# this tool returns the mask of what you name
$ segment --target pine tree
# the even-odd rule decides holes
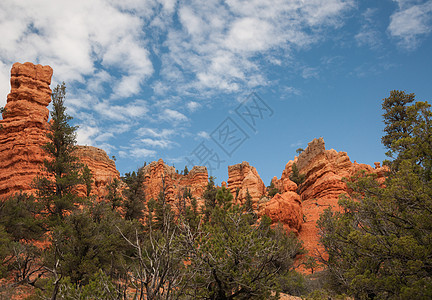
[[[123,179],[127,186],[123,193],[124,198],[123,207],[125,211],[125,218],[128,220],[139,220],[144,217],[144,213],[145,203],[146,199],[144,189],[144,178],[143,167],[137,170],[137,172],[133,171],[132,173],[126,173]]]
[[[74,204],[83,200],[76,196],[73,190],[77,184],[83,183],[80,173],[82,167],[77,158],[73,153],[75,149],[76,139],[76,127],[69,124],[72,119],[66,112],[66,108],[64,104],[66,92],[65,83],[55,88],[52,94],[52,100],[53,110],[51,113],[50,131],[47,135],[50,141],[42,147],[51,158],[44,160],[44,166],[47,176],[39,177],[35,179],[35,185],[38,190],[38,197],[45,205],[46,209],[55,220],[57,218],[62,219],[66,211],[70,211],[75,207]]]

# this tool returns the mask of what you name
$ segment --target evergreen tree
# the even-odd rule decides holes
[[[106,199],[110,205],[113,212],[115,210],[122,205],[123,200],[120,189],[120,182],[121,181],[116,178],[115,178],[106,186],[107,192]]]
[[[80,173],[82,167],[77,158],[73,153],[75,149],[77,127],[71,126],[69,123],[73,118],[66,113],[66,108],[64,104],[66,88],[64,83],[55,88],[52,94],[52,100],[53,110],[51,113],[50,131],[47,135],[50,141],[42,147],[51,158],[44,160],[44,166],[47,176],[39,177],[35,180],[35,185],[38,190],[38,197],[41,202],[45,204],[46,209],[54,219],[62,219],[66,211],[70,211],[75,207],[74,204],[82,200],[74,194],[73,190],[76,185],[83,182]]]
[[[271,181],[270,185],[268,187],[268,193],[269,197],[273,197],[278,193],[280,193],[279,189],[277,189],[274,185],[273,181]]]
[[[299,185],[303,183],[305,179],[305,175],[304,174],[300,174],[296,164],[294,163],[293,162],[292,168],[292,172],[289,177],[291,181],[295,182],[298,186]]]
[[[88,166],[86,165],[85,164],[82,170],[82,179],[85,185],[86,189],[86,196],[89,197],[92,191],[92,185],[94,182],[95,181],[91,178],[93,177],[91,172]]]
[[[123,193],[124,198],[123,207],[125,211],[125,219],[130,220],[139,220],[144,217],[144,212],[146,197],[145,199],[144,184],[144,178],[143,167],[137,170],[137,172],[133,171],[132,173],[126,173],[123,179],[127,186]]]
[[[42,250],[34,245],[34,241],[43,241],[46,228],[44,221],[41,217],[41,205],[35,200],[33,196],[20,193],[7,199],[0,203],[0,278],[9,276],[14,274],[15,283],[34,285],[38,278],[38,273],[43,273],[43,267],[40,263],[40,257]]]
[[[209,214],[209,220],[202,225],[202,229],[194,233],[181,229],[185,255],[190,262],[188,269],[189,284],[183,292],[186,299],[277,299],[281,278],[288,275],[293,266],[293,257],[300,252],[300,244],[295,237],[287,235],[284,230],[280,228],[273,230],[270,226],[270,219],[264,216],[260,222],[253,221],[243,208],[232,203],[233,199],[232,194],[224,187],[218,189],[214,198],[206,209]]]
[[[204,205],[202,208],[202,212],[204,216],[203,215],[205,223],[206,222],[210,219],[211,210],[216,207],[216,199],[217,189],[214,182],[214,177],[210,176],[209,181],[203,194],[204,201]]]
[[[244,205],[243,206],[244,211],[249,213],[253,212],[253,206],[252,197],[247,188],[247,191]]]
[[[361,299],[373,298],[384,299],[430,299],[432,295],[432,184],[430,169],[432,161],[432,139],[429,118],[431,114],[428,102],[414,102],[414,95],[392,90],[389,98],[384,99],[383,107],[385,111],[384,120],[386,127],[382,142],[389,150],[388,154],[396,157],[389,163],[391,170],[383,186],[376,180],[376,176],[362,172],[346,183],[352,192],[339,200],[342,212],[333,212],[329,209],[322,215],[318,224],[320,228],[322,242],[328,254],[328,258],[323,261],[328,267],[332,280],[342,291],[347,291],[356,298]]]

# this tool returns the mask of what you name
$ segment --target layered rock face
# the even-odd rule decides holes
[[[198,166],[194,166],[190,172],[186,175],[178,174],[175,168],[164,163],[162,159],[157,160],[145,166],[143,170],[144,174],[144,187],[146,199],[156,199],[161,191],[164,184],[166,198],[169,202],[173,203],[182,196],[186,188],[190,189],[192,196],[196,198],[200,206],[202,203],[202,196],[208,183],[208,173],[206,167]]]
[[[271,199],[261,205],[258,212],[260,216],[266,215],[270,217],[272,221],[272,224],[276,224],[280,222],[283,226],[285,230],[293,232],[297,234],[302,227],[303,219],[303,215],[302,204],[299,196],[296,192],[292,191],[288,191],[281,194],[277,194]]]
[[[248,191],[252,199],[254,208],[257,208],[258,203],[261,197],[265,195],[266,191],[266,188],[257,171],[253,166],[250,166],[248,162],[243,162],[240,164],[233,165],[228,167],[228,188],[233,195],[235,200],[240,203],[244,203]]]
[[[338,201],[339,195],[348,192],[348,188],[343,179],[353,177],[359,170],[364,170],[368,173],[376,173],[379,180],[383,181],[387,169],[382,167],[376,162],[375,169],[368,165],[364,164],[352,163],[346,152],[338,152],[332,149],[326,151],[324,140],[321,138],[314,139],[302,153],[292,161],[288,162],[284,170],[280,179],[274,178],[272,183],[283,192],[291,185],[289,177],[293,163],[296,163],[300,173],[305,175],[305,181],[302,183],[297,191],[302,201],[302,205],[304,221],[299,232],[299,236],[310,255],[315,255],[319,252],[324,254],[324,250],[319,242],[318,230],[316,226],[317,221],[325,209],[330,207],[334,210],[339,210]]]
[[[43,161],[46,157],[46,153],[40,147],[47,142],[46,133],[48,129],[48,122],[49,111],[47,108],[51,100],[51,90],[49,86],[51,82],[51,78],[53,71],[50,66],[35,65],[28,63],[21,64],[16,62],[11,69],[11,90],[7,98],[7,102],[3,116],[3,120],[0,121],[0,199],[14,194],[19,191],[32,192],[32,183],[35,177],[43,174],[41,168]]]
[[[49,129],[48,123],[49,111],[47,107],[51,100],[51,90],[49,86],[53,72],[52,68],[48,66],[35,65],[27,62],[23,64],[15,63],[11,70],[11,88],[3,114],[3,120],[0,121],[0,200],[21,191],[29,193],[35,192],[32,186],[35,176],[46,176],[43,170],[43,161],[49,158],[47,154],[41,147],[49,141],[46,135]],[[101,196],[105,194],[105,186],[114,178],[119,178],[119,173],[116,169],[114,162],[110,160],[103,150],[92,147],[79,146],[75,153],[83,163],[87,164],[93,176],[93,194]],[[77,189],[85,195],[85,187],[81,186]]]
[[[87,146],[77,146],[74,154],[78,157],[80,162],[88,166],[92,175],[92,190],[90,195],[103,196],[107,193],[106,186],[111,183],[115,179],[120,179],[120,175],[117,169],[114,161],[110,159],[104,150],[95,147]],[[85,186],[80,185],[78,189],[83,197],[87,192]]]

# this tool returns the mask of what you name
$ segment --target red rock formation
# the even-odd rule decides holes
[[[265,195],[266,191],[266,188],[257,171],[254,167],[250,166],[248,162],[243,162],[240,164],[233,165],[228,167],[228,187],[230,191],[238,202],[244,203],[248,191],[251,196],[255,209],[257,204],[261,197]]]
[[[91,195],[103,196],[107,193],[106,186],[109,184],[115,179],[120,179],[120,175],[117,169],[114,161],[110,159],[104,150],[97,148],[89,146],[77,146],[77,147],[74,153],[79,159],[81,163],[86,164],[89,168],[92,174],[92,178],[93,182]],[[81,193],[82,196],[86,195],[86,190],[85,186],[80,186],[78,189]]]
[[[292,191],[288,191],[281,194],[277,194],[271,199],[267,203],[260,204],[259,211],[259,216],[266,215],[271,218],[273,224],[280,222],[284,227],[287,231],[291,231],[297,234],[301,228],[303,221],[303,214],[301,201],[300,196],[296,193]]]
[[[32,191],[32,182],[35,177],[42,174],[41,167],[43,161],[46,157],[45,152],[40,147],[48,141],[46,136],[47,124],[49,113],[47,107],[51,100],[51,90],[49,86],[51,81],[52,71],[51,67],[47,66],[35,65],[31,63],[15,63],[12,68],[11,73],[11,91],[8,96],[3,118],[0,122],[0,198],[6,197],[14,194],[20,190],[26,192]]]
[[[29,193],[34,192],[32,185],[35,177],[39,175],[45,175],[43,171],[43,161],[48,158],[47,153],[40,147],[49,141],[45,134],[49,131],[48,124],[49,111],[47,107],[51,100],[51,90],[49,86],[53,70],[48,66],[35,65],[31,63],[14,63],[11,72],[11,91],[8,96],[3,118],[0,122],[0,199],[10,196],[20,191]],[[102,195],[105,193],[104,188],[111,178],[119,178],[119,174],[115,167],[114,162],[110,160],[104,151],[93,147],[78,147],[76,154],[80,160],[88,165],[94,177],[94,194]],[[80,186],[81,192],[85,194],[85,188]]]
[[[169,166],[164,163],[162,159],[157,160],[145,166],[143,170],[144,174],[144,184],[145,194],[147,199],[156,199],[162,189],[164,180],[167,200],[173,203],[181,196],[186,188],[190,189],[192,196],[196,198],[199,204],[202,204],[202,195],[208,183],[208,173],[206,167],[198,166],[194,166],[187,175],[177,174],[175,167]]]
[[[302,200],[302,207],[305,220],[299,232],[299,237],[303,241],[305,249],[309,251],[309,255],[315,255],[319,252],[323,254],[324,250],[319,244],[318,230],[316,226],[317,221],[325,209],[329,207],[335,210],[339,210],[338,201],[339,195],[349,192],[347,186],[342,178],[349,178],[356,174],[359,170],[364,170],[368,173],[373,173],[377,174],[379,180],[383,181],[387,168],[381,168],[377,163],[375,169],[368,165],[364,164],[352,163],[346,152],[338,152],[332,149],[326,151],[324,141],[321,137],[320,139],[314,139],[302,153],[292,161],[288,162],[285,169],[282,174],[281,179],[273,179],[275,186],[282,187],[282,191],[286,190],[291,172],[292,163],[296,163],[300,173],[305,175],[305,180],[299,187],[298,192]]]

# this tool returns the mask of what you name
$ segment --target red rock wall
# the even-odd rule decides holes
[[[3,120],[0,120],[0,199],[14,194],[20,191],[29,192],[33,190],[31,186],[35,177],[42,174],[41,167],[46,154],[40,147],[48,141],[46,137],[47,123],[49,112],[47,108],[51,100],[51,90],[49,86],[51,82],[52,70],[50,66],[34,65],[31,63],[15,63],[12,68],[11,73],[11,90],[7,98],[7,102],[3,116]]]
[[[233,195],[235,200],[243,204],[246,198],[247,192],[251,195],[254,206],[256,208],[259,201],[266,193],[266,188],[257,171],[253,166],[250,166],[248,162],[243,162],[240,164],[233,165],[228,167],[228,188]]]
[[[176,173],[175,167],[169,166],[164,163],[162,159],[157,160],[145,166],[143,170],[144,174],[144,188],[147,201],[150,198],[156,199],[161,191],[164,180],[165,186],[165,192],[168,201],[175,205],[175,203],[183,193],[186,188],[190,189],[193,197],[195,197],[198,201],[199,205],[203,204],[202,201],[202,196],[208,183],[208,173],[206,167],[198,166],[194,166],[190,172],[186,175]]]
[[[324,249],[319,243],[318,229],[316,226],[319,217],[326,208],[330,207],[335,210],[339,210],[338,201],[340,195],[349,191],[343,179],[353,177],[359,170],[364,170],[368,173],[376,173],[379,180],[383,181],[387,169],[380,167],[378,162],[375,165],[375,169],[368,165],[364,164],[352,163],[346,152],[338,152],[332,149],[326,151],[324,141],[321,137],[320,139],[314,139],[302,153],[292,161],[288,162],[282,174],[281,179],[274,178],[273,182],[281,191],[285,191],[290,185],[289,180],[292,164],[296,163],[300,173],[305,175],[305,181],[299,187],[298,193],[302,201],[302,209],[304,217],[304,221],[299,232],[299,238],[304,242],[304,247],[312,256],[320,253],[324,253]]]
[[[51,92],[50,86],[53,70],[48,66],[36,65],[28,63],[15,63],[11,70],[11,90],[7,98],[7,102],[0,125],[0,199],[10,196],[20,191],[30,193],[34,192],[32,185],[35,177],[39,175],[45,175],[43,171],[43,161],[48,158],[47,153],[40,147],[49,141],[45,134],[49,131],[48,123],[49,111],[47,107],[51,100]],[[111,178],[119,178],[119,173],[116,169],[114,162],[110,160],[103,150],[92,147],[78,146],[76,154],[82,162],[88,165],[94,177],[93,194],[101,195],[105,194],[105,186],[110,182]],[[85,196],[85,187],[78,188]]]
[[[86,164],[89,168],[92,174],[93,181],[91,195],[95,195],[100,197],[106,195],[107,192],[106,187],[109,184],[115,179],[120,179],[120,175],[117,169],[114,161],[110,159],[104,150],[95,147],[87,146],[77,146],[76,150],[74,153],[79,159],[81,163]],[[83,196],[86,195],[86,190],[85,186],[81,186],[77,189],[82,193],[79,193]]]

